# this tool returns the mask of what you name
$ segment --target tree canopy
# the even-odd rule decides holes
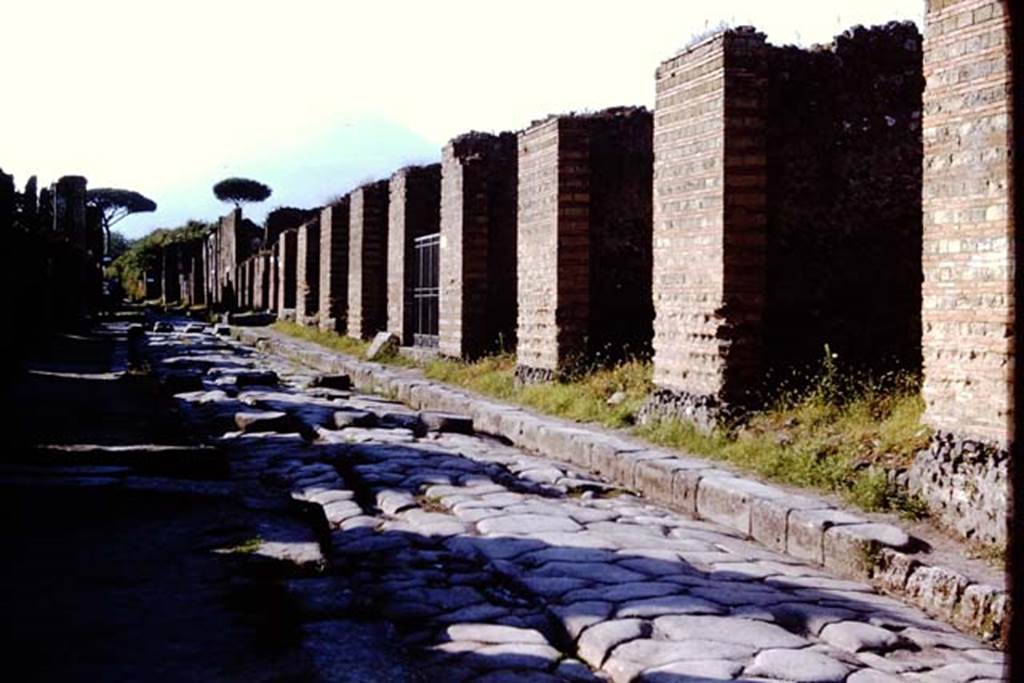
[[[232,203],[239,208],[243,203],[256,202],[262,202],[271,196],[272,190],[267,186],[257,181],[244,178],[227,178],[213,185],[213,192],[219,200]]]
[[[155,265],[160,259],[163,246],[172,243],[189,241],[204,238],[214,227],[210,225],[196,220],[190,220],[184,225],[172,229],[160,228],[139,239],[132,241],[128,249],[114,260],[108,272],[118,277],[130,297],[140,299],[144,293],[143,277],[146,270]]]
[[[136,213],[152,212],[157,209],[157,204],[152,200],[138,192],[130,190],[117,188],[98,188],[87,191],[87,203],[101,211],[104,229],[109,232],[110,227],[128,215]]]

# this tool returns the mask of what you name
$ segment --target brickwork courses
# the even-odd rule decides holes
[[[296,266],[296,320],[299,324],[316,326],[319,304],[320,228],[319,215],[298,227]]]
[[[440,226],[440,200],[441,168],[440,163],[427,166],[401,168],[391,177],[389,187],[387,281],[387,330],[399,338],[401,345],[412,345],[415,325],[413,291],[416,274],[414,240],[418,237],[439,232]]]
[[[653,345],[657,392],[651,405],[708,427],[716,423],[726,405],[743,399],[744,390],[758,380],[762,369],[762,325],[765,301],[765,231],[766,219],[764,109],[766,85],[761,69],[765,61],[765,37],[751,29],[735,29],[709,38],[661,64],[656,73],[656,106],[654,127],[653,286],[655,313]]]
[[[349,197],[345,196],[333,204],[322,209],[320,220],[321,229],[320,240],[319,328],[324,331],[345,332],[347,327],[349,245]]]
[[[921,37],[912,23],[892,23],[882,27],[850,29],[827,46],[808,51],[770,46],[752,28],[737,29],[709,38],[662,64],[659,70],[655,136],[655,381],[658,388],[644,416],[684,416],[707,429],[772,396],[770,389],[795,370],[803,378],[821,362],[827,346],[844,364],[880,372],[891,369],[916,370],[920,364],[920,185]]]
[[[650,245],[651,241],[651,116],[645,109],[619,108],[595,114],[552,117],[519,134],[518,255],[518,321],[517,376],[523,380],[550,380],[589,363],[611,363],[634,354],[646,355],[651,335]]]
[[[349,252],[348,285],[347,335],[357,339],[366,339],[385,329],[387,322],[387,245],[389,184],[386,179],[358,187],[350,195]]]
[[[926,16],[924,138],[923,336],[925,420],[936,432],[931,449],[919,455],[911,471],[911,485],[952,528],[969,537],[996,542],[1005,542],[1009,492],[1008,449],[1013,437],[1014,226],[1011,211],[1011,76],[1007,5],[993,0],[932,1]]]
[[[516,254],[517,172],[516,136],[512,133],[496,135],[472,132],[451,140],[442,152],[440,248],[439,350],[444,355],[459,358],[473,358],[502,349],[515,349],[517,290]]]

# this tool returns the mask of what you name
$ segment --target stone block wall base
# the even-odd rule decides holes
[[[725,404],[715,397],[708,395],[700,395],[658,387],[649,397],[638,413],[638,419],[641,425],[660,420],[683,420],[691,423],[704,432],[711,432],[717,427],[733,424],[742,413],[734,406]]]
[[[531,367],[523,365],[517,365],[514,372],[516,384],[536,384],[555,381],[559,378],[557,372],[549,369]]]
[[[909,471],[908,484],[911,491],[923,498],[937,519],[965,538],[993,544],[1006,544],[1007,538],[1009,483],[1009,455],[1007,451],[990,444],[968,439],[961,439],[950,433],[939,432],[933,438],[929,448],[918,453]]]

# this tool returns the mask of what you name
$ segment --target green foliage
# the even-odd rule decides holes
[[[243,203],[256,202],[262,202],[271,196],[272,190],[267,186],[255,180],[234,177],[221,180],[213,186],[213,191],[218,200],[235,203],[236,208]]]
[[[799,389],[779,389],[767,408],[751,414],[741,426],[708,434],[681,420],[661,420],[634,427],[637,413],[653,389],[653,366],[646,360],[631,360],[610,368],[598,368],[567,381],[520,386],[514,379],[515,356],[507,353],[485,357],[472,362],[437,358],[418,364],[428,378],[564,418],[616,428],[630,428],[634,434],[653,443],[721,461],[776,482],[833,493],[866,510],[895,511],[914,519],[928,515],[925,504],[894,483],[889,473],[908,467],[917,451],[927,447],[932,433],[920,421],[925,405],[920,394],[920,374],[896,370],[879,375],[843,368],[827,346],[822,361],[793,384]],[[276,329],[350,355],[363,356],[367,343],[289,323],[277,323]],[[406,358],[398,357],[403,365],[413,364]],[[621,400],[608,402],[616,393]]]
[[[146,270],[155,267],[162,257],[161,250],[164,245],[172,243],[185,242],[204,238],[212,228],[208,224],[191,219],[185,225],[170,229],[163,228],[158,229],[139,239],[131,242],[127,250],[115,259],[108,270],[108,275],[117,276],[129,297],[135,300],[140,300],[144,297],[145,289],[144,277]]]
[[[115,260],[127,251],[134,242],[118,231],[111,231],[108,244],[108,256]]]
[[[87,203],[100,211],[102,215],[104,228],[108,230],[114,224],[128,215],[135,213],[152,212],[157,209],[157,204],[152,200],[138,192],[130,190],[115,188],[95,188],[87,191]]]
[[[927,515],[926,505],[893,482],[890,473],[908,467],[917,451],[927,447],[931,434],[919,421],[924,409],[917,373],[892,372],[877,376],[840,370],[828,348],[815,382],[802,391],[782,393],[768,409],[755,413],[738,429],[704,434],[688,423],[675,420],[656,421],[637,428],[636,433],[647,440],[726,462],[771,480],[836,493],[865,510],[894,510],[914,519]]]

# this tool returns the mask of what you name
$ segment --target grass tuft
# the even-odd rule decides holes
[[[419,363],[397,354],[383,362],[421,368],[427,378],[535,409],[543,413],[612,428],[625,428],[647,441],[724,462],[779,483],[839,494],[848,502],[869,511],[896,511],[912,519],[927,516],[927,507],[895,482],[892,473],[908,468],[916,452],[927,447],[932,433],[920,423],[924,405],[920,392],[920,374],[900,370],[876,376],[841,368],[827,346],[821,363],[792,381],[782,381],[765,409],[749,415],[742,425],[707,434],[684,420],[661,420],[638,426],[636,416],[653,389],[653,365],[647,360],[633,360],[583,373],[567,381],[527,385],[515,383],[515,356],[506,352],[470,362],[440,357]],[[289,323],[275,323],[275,329],[344,353],[363,357],[367,343]]]

